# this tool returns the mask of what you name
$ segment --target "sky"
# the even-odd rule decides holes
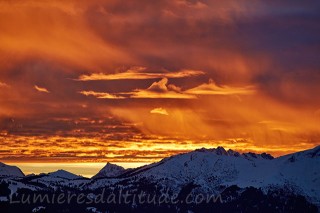
[[[221,146],[243,152],[267,152],[276,156],[311,148],[320,144],[320,2],[305,0],[264,1],[234,0],[171,0],[151,1],[147,0],[69,1],[8,1],[1,0],[0,8],[0,162],[16,163],[86,163],[113,162],[143,164],[157,161],[165,157],[203,147],[210,148]]]

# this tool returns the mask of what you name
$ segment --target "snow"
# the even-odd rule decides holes
[[[64,170],[60,170],[46,174],[42,174],[33,176],[33,179],[30,180],[30,182],[43,184],[47,187],[54,189],[54,190],[59,187],[69,187],[76,188],[80,189],[82,185],[83,185],[88,182],[90,182],[90,180],[81,176],[79,176]]]
[[[110,177],[115,177],[120,175],[124,173],[126,170],[122,167],[115,164],[112,164],[108,162],[94,177],[93,175],[93,178]]]
[[[24,175],[20,169],[18,167],[14,166],[10,166],[0,162],[0,176],[8,176],[23,177]]]
[[[232,150],[225,150],[222,146],[215,149],[199,149],[192,152],[177,155],[164,159],[159,162],[131,170],[126,170],[119,166],[109,163],[96,175],[91,179],[86,179],[66,171],[61,170],[40,176],[35,176],[30,182],[39,182],[44,184],[48,187],[68,186],[78,189],[89,189],[93,190],[108,186],[111,190],[116,187],[125,188],[134,187],[140,181],[148,180],[159,185],[177,192],[185,185],[189,183],[193,183],[201,186],[194,190],[201,190],[208,193],[218,193],[226,187],[236,185],[242,188],[249,187],[261,188],[266,193],[269,189],[278,188],[287,188],[307,197],[311,202],[320,204],[320,146],[319,146],[309,150],[275,158],[265,153],[260,154],[250,153],[244,153],[242,154]],[[13,179],[8,177],[10,184],[9,188],[13,194],[18,188],[29,188],[37,191],[37,187],[23,183],[17,177]]]
[[[19,181],[21,180],[11,180],[5,179],[9,184],[9,188],[11,192],[11,196],[16,193],[18,189],[28,189],[34,191],[40,190],[42,188],[34,186],[29,184],[26,184]]]
[[[315,202],[320,202],[320,146],[316,147],[316,148],[302,152],[295,153],[290,155],[283,156],[276,159],[278,166],[277,164],[278,173],[282,175],[282,177],[299,188],[308,196],[312,198],[318,198],[313,200],[317,201]]]
[[[47,208],[43,206],[40,206],[35,208],[32,210],[33,213],[38,212]]]
[[[313,149],[302,152],[296,153],[278,158],[274,158],[266,153],[261,154],[249,153],[241,154],[232,150],[227,151],[221,147],[214,149],[199,149],[195,151],[166,158],[159,162],[137,169],[127,177],[135,177],[139,180],[140,179],[146,178],[163,186],[178,190],[183,185],[192,182],[201,186],[201,189],[207,192],[217,192],[220,186],[226,186],[236,185],[243,188],[253,186],[251,187],[261,188],[265,191],[271,188],[289,187],[291,190],[296,191],[310,198],[315,203],[320,201],[320,146]],[[92,188],[97,188],[108,185],[115,184],[122,179],[114,179],[106,181],[99,180],[89,184]]]
[[[0,196],[0,202],[7,202],[8,200],[8,198],[4,196]]]
[[[89,212],[96,213],[102,213],[102,212],[97,210],[97,208],[93,207],[88,207],[85,209]]]
[[[69,172],[64,170],[57,170],[57,171],[50,173],[48,173],[49,178],[50,177],[59,178],[69,179],[70,180],[82,178],[82,177]]]

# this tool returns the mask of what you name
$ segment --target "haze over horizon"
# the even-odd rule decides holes
[[[176,0],[150,1],[145,0],[129,1],[120,0],[100,1],[31,1],[0,1],[0,104],[0,162],[14,164],[58,164],[91,165],[106,162],[141,165],[157,161],[165,157],[203,147],[210,148],[220,146],[242,152],[265,152],[278,156],[315,147],[320,144],[320,99],[318,94],[320,90],[320,1],[261,1]]]

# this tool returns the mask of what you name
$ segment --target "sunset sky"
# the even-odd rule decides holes
[[[243,152],[267,152],[277,156],[313,147],[320,144],[320,1],[303,0],[265,1],[233,0],[166,0],[152,1],[148,0],[68,1],[37,1],[1,0],[0,8],[0,161],[8,163],[80,163],[99,162],[150,163],[171,155],[203,147],[210,148],[221,146]]]

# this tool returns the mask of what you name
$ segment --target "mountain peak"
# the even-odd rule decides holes
[[[251,159],[262,159],[271,160],[275,158],[271,155],[266,153],[257,154],[252,152],[247,152],[249,153],[244,153],[241,155],[245,158],[250,160]]]
[[[230,148],[227,152],[224,147],[220,146],[216,147],[218,148],[214,148],[208,149],[206,148],[196,149],[195,152],[209,152],[213,153],[217,155],[226,156],[240,157],[241,156],[247,159],[263,159],[270,160],[275,158],[271,155],[267,153],[265,153],[257,154],[252,152],[244,153],[240,153],[231,149]]]
[[[241,155],[240,153],[235,151],[231,149],[230,149],[227,151],[228,155],[228,156],[232,156],[237,157]]]
[[[122,167],[112,163],[108,162],[94,177],[93,175],[93,178],[112,177],[116,177],[124,173],[126,170]]]
[[[200,149],[197,149],[194,151],[199,152],[210,152],[218,155],[231,156],[240,156],[240,153],[239,153],[235,151],[230,149],[227,152],[224,147],[220,146],[216,147],[218,148],[213,148],[209,149],[205,148],[204,147]]]
[[[227,151],[223,148],[225,147],[219,146],[217,148],[213,148],[209,149],[202,147],[204,148],[197,149],[194,151],[199,152],[209,152],[214,153],[218,155],[229,155]],[[234,152],[233,150],[230,151]]]
[[[23,177],[25,176],[21,170],[17,167],[16,166],[12,166],[5,164],[1,162],[0,163],[0,176],[8,176]]]
[[[221,146],[218,146],[216,149],[216,153],[219,155],[226,155],[227,157],[228,154],[226,150]]]
[[[81,178],[81,176],[79,176],[65,170],[59,169],[61,170],[58,170],[54,172],[48,173],[49,176],[61,178],[70,179],[70,180],[75,179]]]

